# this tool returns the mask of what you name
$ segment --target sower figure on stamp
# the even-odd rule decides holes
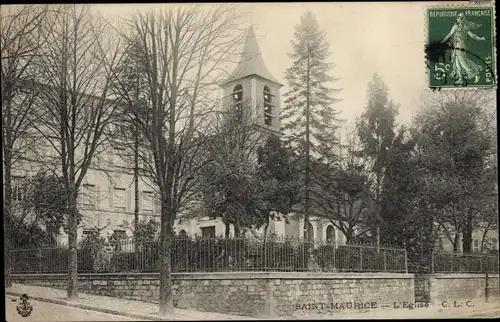
[[[457,15],[457,20],[451,30],[442,41],[442,43],[446,43],[451,37],[452,47],[452,63],[451,65],[452,71],[450,75],[456,79],[456,84],[461,84],[464,82],[463,78],[474,79],[474,83],[478,83],[479,79],[479,74],[482,70],[482,66],[478,65],[467,57],[466,44],[467,36],[470,36],[473,40],[484,41],[485,37],[479,37],[470,30],[472,30],[482,26],[473,22],[466,20],[463,13]]]

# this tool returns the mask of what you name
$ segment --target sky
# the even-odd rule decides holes
[[[317,18],[320,28],[324,30],[330,46],[331,55],[328,61],[336,65],[329,74],[340,79],[334,83],[334,88],[341,88],[337,98],[342,99],[336,106],[340,118],[346,120],[347,125],[353,124],[355,118],[361,115],[366,105],[366,92],[368,83],[377,72],[388,86],[390,98],[401,105],[397,119],[398,123],[409,123],[414,115],[420,108],[422,96],[427,90],[427,79],[425,63],[424,45],[426,41],[426,8],[446,4],[442,2],[404,2],[316,3],[256,3],[240,4],[240,9],[248,14],[247,24],[253,24],[264,60],[271,73],[285,85],[281,92],[287,92],[286,81],[284,77],[285,70],[291,66],[291,60],[287,55],[291,50],[294,28],[300,21],[301,16],[305,10],[310,10]],[[162,5],[139,5],[110,4],[94,6],[106,16],[113,18],[125,16],[137,10],[142,11]],[[467,3],[467,1],[452,1],[451,3]]]

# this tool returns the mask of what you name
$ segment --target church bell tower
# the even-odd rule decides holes
[[[235,118],[240,113],[250,112],[252,116],[256,121],[256,125],[265,132],[272,133],[280,135],[280,114],[281,110],[280,89],[283,85],[271,75],[265,64],[252,26],[251,25],[248,29],[244,46],[240,62],[228,78],[220,85],[223,91],[223,95],[225,99],[224,105],[231,109],[235,112]]]

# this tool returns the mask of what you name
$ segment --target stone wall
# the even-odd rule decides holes
[[[179,308],[191,308],[202,311],[227,313],[258,317],[278,317],[291,316],[300,311],[311,311],[317,313],[325,313],[345,309],[364,309],[378,307],[398,301],[414,302],[414,276],[410,274],[382,273],[280,273],[258,272],[226,272],[224,273],[207,273],[173,274],[174,305]],[[131,273],[127,274],[79,274],[79,288],[80,292],[153,302],[157,302],[158,298],[159,278],[158,274],[148,274]],[[66,276],[62,274],[43,275],[39,274],[12,275],[14,283],[28,283],[34,285],[64,288],[66,284]]]
[[[415,301],[420,302],[429,302],[430,298],[430,292],[429,277],[428,275],[424,275],[416,274],[415,277],[414,285],[415,289]]]
[[[435,274],[427,276],[430,288],[430,302],[433,304],[440,304],[444,301],[450,302],[457,301],[479,300],[483,301],[486,300],[486,274]],[[488,292],[489,300],[495,299],[499,297],[499,274],[493,274],[495,275],[488,274]]]
[[[319,313],[334,312],[338,310],[363,310],[369,308],[380,308],[385,305],[389,305],[396,301],[414,302],[413,274],[367,273],[362,274],[356,273],[306,273],[307,276],[291,278],[284,274],[280,277],[275,278],[272,288],[273,299],[275,303],[277,317],[294,315],[298,311],[307,311],[313,313]]]

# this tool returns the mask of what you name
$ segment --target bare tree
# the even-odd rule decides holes
[[[1,50],[2,140],[4,186],[4,228],[5,254],[4,258],[5,280],[7,288],[11,285],[10,274],[11,269],[10,258],[12,226],[13,222],[12,203],[12,172],[19,164],[21,158],[33,147],[34,139],[29,130],[33,119],[31,113],[35,105],[36,93],[32,88],[22,85],[34,77],[33,60],[45,40],[39,30],[43,27],[47,27],[45,23],[47,17],[50,12],[48,6],[30,6],[8,6],[3,8],[0,16],[1,36],[0,40]]]
[[[170,257],[170,248],[175,219],[195,202],[198,176],[205,162],[203,149],[209,137],[204,123],[214,108],[214,104],[209,99],[217,80],[224,74],[220,66],[232,57],[243,34],[235,33],[239,16],[236,12],[234,6],[216,6],[209,9],[200,5],[183,5],[176,7],[168,7],[159,13],[136,14],[130,23],[133,36],[124,36],[137,43],[141,57],[140,68],[146,80],[146,87],[141,93],[145,98],[147,108],[143,112],[136,109],[132,110],[133,121],[139,123],[140,136],[144,138],[153,156],[153,162],[147,162],[145,171],[155,184],[161,200],[160,267],[160,315],[173,311]]]
[[[37,120],[34,127],[49,147],[46,155],[53,155],[55,170],[62,178],[67,192],[68,220],[67,226],[69,254],[68,259],[68,280],[67,295],[70,300],[77,296],[77,229],[79,214],[77,206],[77,199],[82,182],[95,158],[109,146],[107,132],[118,110],[118,105],[112,98],[109,90],[113,75],[113,70],[120,59],[120,42],[114,43],[104,37],[109,35],[110,30],[106,30],[106,25],[92,13],[88,6],[78,5],[64,5],[50,22],[52,28],[44,31],[48,41],[43,49],[45,54],[36,61],[36,65],[43,77],[36,83],[40,99],[43,103],[36,116]]]
[[[114,75],[114,83],[112,89],[122,103],[123,107],[120,117],[116,119],[114,135],[112,142],[114,147],[121,151],[120,156],[128,169],[132,168],[133,172],[134,194],[134,230],[137,231],[139,223],[140,200],[139,185],[140,180],[144,174],[143,165],[151,153],[140,153],[149,150],[146,143],[146,149],[140,147],[145,141],[141,133],[139,126],[140,122],[143,117],[147,117],[147,105],[145,97],[147,97],[147,80],[141,72],[141,67],[143,64],[143,58],[140,53],[140,45],[136,39],[130,39],[128,42],[124,57],[120,64],[116,69]],[[140,249],[136,247],[136,253]]]

